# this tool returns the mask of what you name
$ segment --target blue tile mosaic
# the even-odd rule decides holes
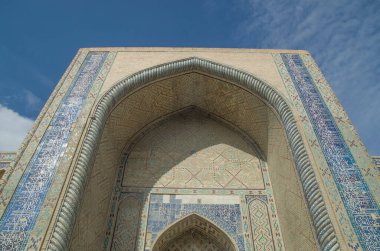
[[[380,250],[380,210],[369,189],[367,184],[362,175],[354,158],[323,99],[319,91],[315,85],[311,77],[300,56],[296,54],[282,54],[282,58],[305,108],[326,159],[328,165],[331,171],[343,202],[359,240],[364,249],[369,250]]]
[[[240,204],[238,203],[215,204],[200,200],[196,203],[183,202],[183,199],[178,199],[178,197],[182,198],[186,195],[172,195],[152,194],[150,200],[149,213],[147,227],[147,233],[152,233],[151,245],[157,237],[159,233],[172,223],[190,214],[195,213],[210,220],[227,233],[234,240],[240,251],[245,251],[244,242],[243,229],[241,215]],[[165,201],[165,196],[171,198]],[[192,195],[188,195],[186,196],[195,197]],[[148,251],[147,247],[145,250]]]
[[[109,52],[89,52],[59,107],[56,112],[49,127],[46,131],[33,156],[12,197],[0,222],[0,250],[19,250],[25,247],[29,235],[36,221],[61,159],[67,146],[70,136],[72,124],[76,121],[83,104]]]

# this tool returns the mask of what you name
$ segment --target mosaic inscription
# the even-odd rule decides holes
[[[313,81],[308,71],[299,55],[293,54],[282,54],[282,58],[295,86],[313,126],[314,131],[317,137],[329,167],[333,175],[341,197],[356,233],[363,248],[369,250],[380,250],[380,210],[373,197],[362,175],[354,158],[338,128],[331,114]]]
[[[71,134],[70,129],[72,125],[76,120],[83,103],[103,64],[107,56],[108,52],[90,52],[87,56],[71,86],[67,92],[50,125],[46,131],[31,160],[0,222],[0,250],[18,250],[23,248],[39,214],[42,205],[58,167],[61,158],[67,146]]]

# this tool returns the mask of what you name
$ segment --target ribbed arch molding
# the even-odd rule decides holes
[[[111,112],[126,95],[153,81],[189,72],[199,72],[223,79],[245,89],[260,98],[275,110],[284,127],[306,199],[309,211],[318,240],[319,245],[322,250],[340,250],[339,244],[317,181],[302,139],[291,110],[285,99],[274,88],[250,74],[236,69],[203,59],[193,57],[163,64],[143,70],[132,75],[119,82],[102,96],[91,115],[92,119],[83,141],[77,163],[62,202],[48,245],[48,250],[64,250],[68,249],[72,232],[87,178],[90,174],[93,161],[106,121]]]

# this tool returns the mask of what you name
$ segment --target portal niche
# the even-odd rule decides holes
[[[256,235],[257,247],[275,247],[269,212],[263,210],[248,218],[250,212],[245,202],[256,196],[267,198],[266,191],[271,191],[269,178],[265,171],[265,164],[254,143],[238,129],[211,114],[194,107],[188,107],[162,119],[147,128],[137,136],[125,154],[126,158],[122,171],[120,185],[121,190],[114,230],[110,235],[112,239],[111,250],[149,250],[153,251],[164,250],[198,250],[227,250],[247,250],[253,243],[244,230],[244,224],[249,224],[259,214],[263,223],[254,229],[248,235]],[[274,203],[271,203],[273,216],[277,214]],[[281,236],[278,230],[277,239]]]

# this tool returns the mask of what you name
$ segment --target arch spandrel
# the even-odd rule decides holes
[[[164,55],[144,51],[132,52],[119,51],[109,75],[110,77],[106,79],[101,91],[102,94],[106,92],[116,84],[125,78],[125,77],[149,68],[162,64],[162,62],[172,62],[184,60],[193,57],[200,58],[209,61],[218,63],[253,75],[267,82],[276,87],[279,92],[286,96],[287,92],[284,86],[280,75],[274,63],[272,54],[275,51],[260,53],[232,53],[227,50],[221,53],[212,53],[199,51],[193,50],[187,51],[175,52],[165,51]]]
[[[85,187],[85,182],[91,171],[91,160],[95,158],[95,150],[98,146],[102,133],[112,141],[116,139],[110,131],[107,135],[107,119],[118,104],[128,95],[159,79],[166,78],[184,73],[195,72],[220,79],[238,86],[257,97],[266,105],[268,110],[273,110],[283,126],[303,188],[319,244],[322,249],[339,249],[339,245],[319,188],[312,168],[310,164],[302,138],[298,130],[291,110],[285,99],[269,85],[249,74],[218,64],[197,58],[189,58],[189,59],[168,63],[142,71],[123,80],[113,87],[101,98],[93,112],[93,119],[90,124],[82,145],[82,150],[78,158],[78,163],[75,169],[73,177],[70,183],[48,245],[50,249],[62,249],[66,247],[75,221],[75,215],[78,209],[80,199]],[[107,155],[112,157],[119,158],[117,149],[110,147]],[[264,140],[254,139],[266,153]],[[169,101],[166,105],[170,107],[171,103]],[[162,110],[168,108],[163,105]],[[138,120],[131,122],[138,124]],[[216,100],[210,100],[211,104]],[[137,117],[142,115],[136,113]]]

